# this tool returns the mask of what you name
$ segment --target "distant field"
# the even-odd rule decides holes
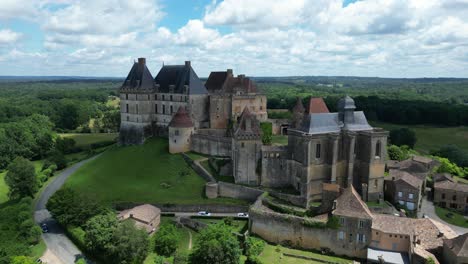
[[[465,126],[461,127],[440,127],[424,125],[400,125],[387,123],[377,122],[371,122],[372,126],[379,127],[389,130],[405,127],[409,128],[415,131],[417,137],[417,141],[415,149],[423,153],[428,153],[432,150],[437,149],[444,145],[449,144],[453,144],[458,146],[461,148],[468,150],[468,127]]]
[[[168,154],[168,139],[154,138],[149,140],[143,145],[139,146],[117,147],[110,149],[94,160],[83,166],[68,179],[65,186],[70,187],[80,192],[96,198],[105,203],[125,202],[144,203],[210,204],[245,204],[245,202],[232,199],[208,199],[204,197],[204,189],[205,181],[188,166],[180,154]]]
[[[81,147],[89,145],[96,143],[108,141],[113,141],[117,136],[118,138],[118,133],[65,133],[63,134],[58,134],[62,137],[67,138],[71,138],[75,140],[77,146]]]

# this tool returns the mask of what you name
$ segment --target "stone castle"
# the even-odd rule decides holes
[[[321,200],[323,183],[336,184],[343,188],[353,186],[365,201],[376,201],[383,198],[383,183],[388,132],[369,126],[363,111],[357,111],[353,100],[348,96],[338,102],[338,112],[331,114],[321,98],[312,98],[307,112],[299,99],[293,110],[293,115],[288,132],[288,144],[284,146],[262,145],[262,135],[261,122],[269,122],[266,106],[267,101],[266,96],[257,89],[255,82],[244,75],[234,76],[232,70],[211,73],[205,83],[197,76],[188,60],[184,65],[164,65],[154,79],[147,67],[145,58],[140,58],[134,64],[120,89],[121,115],[120,144],[142,144],[146,138],[153,136],[167,136],[169,141],[169,151],[173,153],[193,151],[209,155],[230,158],[232,162],[232,175],[236,184],[274,188],[292,188],[297,192],[300,198],[297,203],[306,208],[312,203]]]

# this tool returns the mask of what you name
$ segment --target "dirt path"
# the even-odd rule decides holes
[[[187,229],[189,233],[189,242],[188,249],[191,250],[192,248],[192,234],[190,230],[188,229]]]

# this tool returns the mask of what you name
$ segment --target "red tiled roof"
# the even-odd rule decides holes
[[[311,97],[313,98],[310,98],[308,110],[309,114],[316,113],[329,113],[329,110],[324,101],[323,98],[319,97],[317,98]]]
[[[185,108],[186,107],[181,106],[173,117],[170,123],[169,124],[170,127],[174,127],[183,128],[193,127],[194,125],[188,113]]]
[[[359,195],[355,190],[353,186],[351,186],[343,190],[345,191],[336,199],[336,208],[333,212],[334,215],[339,215],[358,218],[363,218],[372,219],[372,214],[365,203],[364,203]]]

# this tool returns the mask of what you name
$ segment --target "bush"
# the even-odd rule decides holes
[[[270,145],[272,140],[272,123],[270,122],[263,122],[261,124],[260,123],[263,134],[262,137],[262,143],[266,145]]]
[[[405,145],[404,145],[400,147],[396,145],[390,145],[387,149],[389,159],[394,160],[400,161],[408,159],[410,155],[409,154],[409,147]]]
[[[48,159],[51,163],[55,164],[58,170],[60,170],[66,168],[67,164],[67,161],[63,153],[56,151],[50,155]]]
[[[248,257],[255,257],[259,255],[263,252],[264,249],[266,244],[265,241],[262,240],[258,238],[253,237],[249,236],[245,242],[245,255]]]
[[[258,257],[248,257],[245,262],[245,264],[263,264]]]
[[[177,264],[184,264],[188,263],[189,259],[189,257],[186,253],[180,252],[176,252],[175,256],[174,257],[174,262],[172,263]]]
[[[174,254],[177,248],[179,239],[180,239],[179,232],[173,224],[163,224],[155,235],[155,250],[158,255],[168,257]]]

